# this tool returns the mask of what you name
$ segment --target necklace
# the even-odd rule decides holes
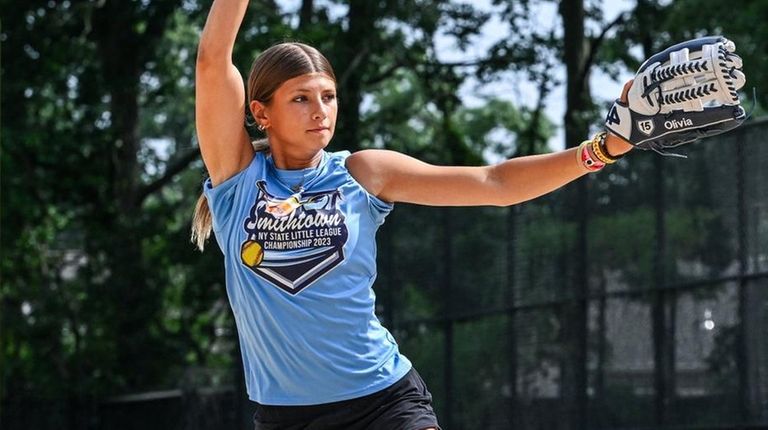
[[[327,158],[327,153],[323,152],[321,160],[317,166],[298,170],[289,170],[279,169],[274,165],[274,160],[270,155],[268,158],[268,165],[276,181],[285,188],[291,191],[293,196],[300,198],[306,187],[310,186],[319,177],[321,170],[325,163]],[[299,179],[297,183],[295,181]]]
[[[305,181],[304,175],[302,176],[301,181],[294,185],[290,185],[281,179],[279,173],[275,172],[274,176],[277,182],[284,187],[290,190],[294,193],[301,194],[304,190],[303,185]]]

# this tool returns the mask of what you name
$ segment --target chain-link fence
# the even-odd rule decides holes
[[[768,181],[768,150],[761,135],[768,132],[767,121],[758,121],[725,136],[680,149],[690,158],[675,159],[650,153],[635,153],[628,160],[543,198],[511,208],[397,208],[382,233],[379,293],[386,321],[433,391],[441,422],[449,429],[527,429],[709,428],[768,424],[768,191],[762,186]]]

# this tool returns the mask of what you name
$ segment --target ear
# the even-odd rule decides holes
[[[269,128],[269,120],[267,116],[266,109],[266,105],[256,100],[251,100],[249,106],[251,113],[258,126],[262,126],[265,128]]]

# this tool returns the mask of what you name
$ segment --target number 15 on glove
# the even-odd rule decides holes
[[[745,111],[741,106],[737,91],[744,86],[746,79],[742,71],[742,60],[735,52],[734,42],[720,36],[695,39],[678,44],[652,56],[641,65],[625,97],[614,102],[607,116],[605,124],[607,129],[638,148],[654,150],[663,154],[665,150],[734,129],[746,119]]]

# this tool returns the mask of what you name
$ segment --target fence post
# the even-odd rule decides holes
[[[509,420],[511,428],[518,428],[518,407],[517,384],[518,376],[516,314],[516,296],[515,292],[516,284],[517,231],[516,226],[519,207],[517,204],[508,208],[507,215],[507,239],[506,243],[507,249],[506,273],[507,277],[506,300],[508,322],[507,325],[509,335],[508,339],[510,352],[509,361],[510,368],[509,373],[510,396],[509,405]]]
[[[737,256],[739,264],[738,301],[738,321],[739,327],[737,337],[736,363],[738,374],[739,388],[738,386],[739,412],[741,420],[746,423],[752,421],[752,398],[750,391],[750,355],[748,351],[748,342],[749,302],[746,275],[748,271],[747,261],[746,227],[747,223],[745,195],[745,171],[743,133],[740,129],[739,135],[736,139],[736,161],[737,205]]]
[[[652,304],[652,329],[654,360],[654,410],[655,424],[661,426],[667,422],[667,407],[670,400],[670,388],[674,374],[674,364],[670,362],[670,349],[674,349],[674,344],[668,331],[675,329],[668,324],[667,311],[668,302],[666,292],[662,288],[667,280],[666,271],[666,227],[665,223],[666,205],[664,180],[665,176],[665,163],[662,156],[654,156],[655,179],[654,183],[655,237],[655,243],[653,257],[653,274],[654,290]]]
[[[568,277],[567,287],[573,288],[573,292],[566,293],[567,301],[562,305],[560,317],[562,332],[560,336],[563,344],[561,361],[562,373],[560,392],[564,407],[563,428],[569,430],[585,430],[588,425],[587,404],[587,315],[588,293],[588,248],[587,238],[588,216],[588,178],[584,177],[577,181],[569,191],[571,199],[570,213],[576,226],[576,234],[575,251],[567,263],[569,271],[573,275]]]
[[[444,426],[449,429],[454,427],[453,424],[454,397],[453,388],[453,357],[454,353],[453,336],[453,316],[454,312],[453,299],[453,285],[452,281],[453,273],[452,268],[453,258],[452,241],[453,235],[451,219],[453,212],[452,208],[443,208],[442,212],[443,242],[443,272],[442,287],[445,292],[444,297],[444,355],[444,368],[445,398],[446,404],[444,410]]]

